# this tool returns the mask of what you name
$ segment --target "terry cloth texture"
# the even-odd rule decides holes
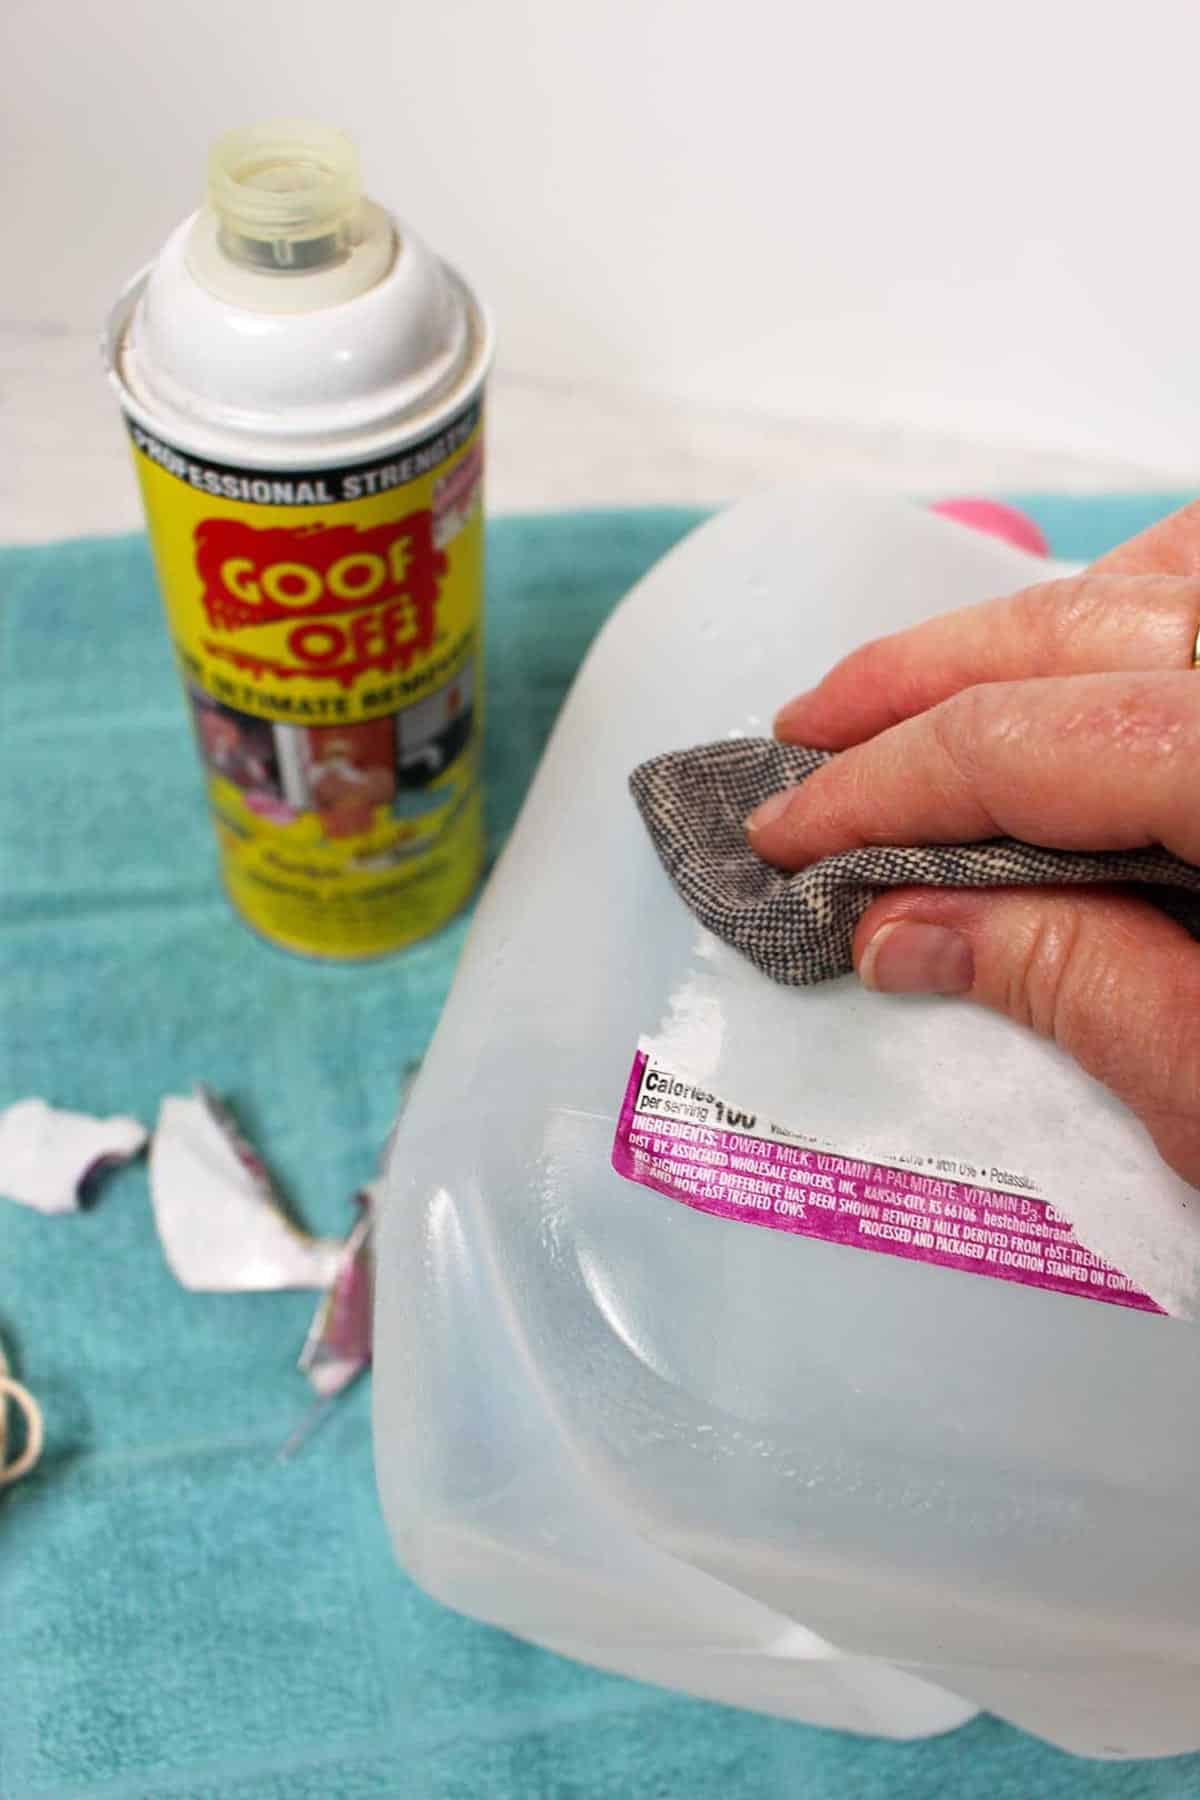
[[[950,1736],[907,1744],[857,1738],[695,1701],[571,1663],[446,1610],[417,1590],[394,1559],[376,1499],[364,1381],[287,1462],[278,1453],[312,1399],[294,1361],[312,1311],[311,1294],[187,1294],[164,1268],[140,1162],[115,1172],[90,1211],[55,1219],[0,1199],[0,1335],[46,1415],[46,1452],[35,1471],[0,1494],[0,1795],[6,1800],[941,1800],[1166,1800],[1200,1795],[1200,1756],[1123,1764],[1080,1761],[983,1717]],[[343,969],[283,955],[238,925],[219,891],[199,772],[143,537],[0,551],[0,1105],[34,1093],[98,1114],[127,1110],[152,1120],[160,1097],[206,1078],[229,1100],[310,1229],[344,1231],[393,1119],[402,1073],[426,1048],[466,929],[464,919],[397,959]],[[694,512],[584,513],[498,520],[489,529],[487,784],[492,843],[503,841],[582,653],[620,595],[698,520]],[[1091,557],[1172,508],[1172,496],[1025,502],[1060,556]]]

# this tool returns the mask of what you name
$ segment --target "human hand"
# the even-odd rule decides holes
[[[845,752],[794,789],[773,797],[747,821],[752,844],[772,864],[795,870],[836,852],[864,845],[978,841],[1003,835],[1074,851],[1160,846],[1200,865],[1200,674],[1193,667],[1200,616],[1200,507],[1198,502],[1102,559],[1085,573],[956,612],[859,649],[778,714],[775,734],[785,741]],[[1145,901],[1116,891],[1040,888],[989,891],[891,890],[870,905],[855,933],[854,962],[863,984],[883,992],[957,994],[989,1006],[1052,1038],[1137,1113],[1167,1163],[1200,1186],[1200,947],[1184,929]]]

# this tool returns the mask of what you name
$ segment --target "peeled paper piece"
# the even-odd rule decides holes
[[[168,1096],[162,1102],[150,1153],[150,1189],[156,1225],[167,1263],[182,1286],[201,1291],[228,1292],[330,1287],[338,1274],[345,1248],[341,1241],[315,1238],[301,1230],[287,1216],[264,1164],[238,1130],[229,1112],[210,1090],[200,1085],[193,1096]]]
[[[119,1115],[103,1119],[53,1107],[41,1098],[28,1098],[0,1111],[0,1195],[49,1215],[78,1211],[91,1197],[105,1172],[134,1158],[145,1146],[148,1131],[135,1118]]]
[[[325,1400],[342,1391],[371,1363],[373,1266],[371,1194],[369,1189],[358,1197],[365,1210],[344,1244],[338,1271],[317,1309],[298,1364],[318,1396]]]

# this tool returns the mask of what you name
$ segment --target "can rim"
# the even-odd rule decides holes
[[[464,364],[446,386],[414,407],[391,415],[365,429],[272,439],[226,426],[213,426],[150,404],[127,379],[123,363],[126,334],[155,264],[146,263],[121,290],[107,317],[100,342],[104,370],[126,416],[181,449],[219,461],[236,460],[240,466],[267,471],[292,471],[316,466],[341,468],[394,450],[400,451],[436,432],[479,394],[490,370],[496,346],[493,317],[453,266],[439,257],[439,264],[464,307],[468,333],[468,351]]]

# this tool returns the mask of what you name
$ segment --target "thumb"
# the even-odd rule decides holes
[[[881,992],[955,994],[976,1001],[1050,1038],[1130,1107],[1143,1123],[1164,1160],[1182,1177],[1200,1187],[1200,947],[1183,928],[1148,903],[1107,890],[1034,888],[978,891],[911,889],[890,891],[869,906],[854,935],[854,963],[865,986]]]

